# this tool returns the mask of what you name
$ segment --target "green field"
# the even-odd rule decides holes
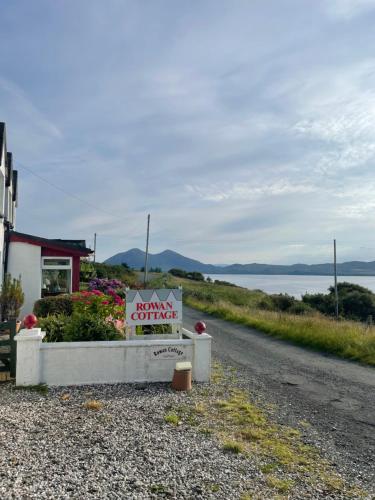
[[[321,351],[328,352],[341,357],[355,360],[375,366],[375,328],[367,326],[359,322],[342,320],[336,321],[317,312],[308,311],[304,314],[291,314],[267,309],[268,302],[271,303],[270,296],[261,291],[253,291],[242,288],[203,282],[197,282],[164,274],[154,279],[149,285],[156,287],[162,286],[171,287],[182,285],[184,292],[184,303],[189,306],[228,321],[251,327],[276,337],[283,339]]]

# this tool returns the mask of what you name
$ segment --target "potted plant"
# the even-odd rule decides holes
[[[21,308],[24,302],[24,294],[22,288],[21,281],[21,277],[18,279],[12,278],[10,274],[5,274],[3,285],[0,294],[0,312],[2,321],[17,320],[19,316]],[[17,321],[17,331],[19,330],[21,323],[20,321]]]

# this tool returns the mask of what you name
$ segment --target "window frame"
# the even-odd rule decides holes
[[[41,256],[41,283],[43,286],[43,270],[59,270],[57,271],[63,270],[70,271],[70,276],[69,291],[63,293],[72,293],[73,281],[73,258],[65,256]],[[70,261],[68,265],[46,265],[45,262],[47,260],[60,260],[58,259]],[[43,287],[41,291],[43,293]]]

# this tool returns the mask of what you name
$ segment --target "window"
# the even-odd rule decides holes
[[[63,293],[70,293],[72,289],[72,259],[69,257],[42,257],[42,296],[56,295]]]

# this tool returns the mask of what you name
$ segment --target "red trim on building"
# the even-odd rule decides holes
[[[72,292],[78,292],[80,288],[80,257],[78,256],[73,256],[72,281]]]
[[[19,242],[39,246],[41,247],[41,256],[50,257],[72,257],[72,292],[79,291],[80,281],[80,257],[86,257],[92,253],[90,249],[61,242],[61,243],[55,241],[21,233],[11,232],[10,235],[10,242]]]
[[[85,248],[80,248],[77,246],[70,245],[62,243],[61,244],[55,241],[28,235],[12,232],[10,232],[10,242],[20,242],[34,245],[42,247],[48,249],[52,250],[56,250],[60,252],[67,252],[71,256],[75,255],[78,256],[88,256],[93,252],[89,249]]]

